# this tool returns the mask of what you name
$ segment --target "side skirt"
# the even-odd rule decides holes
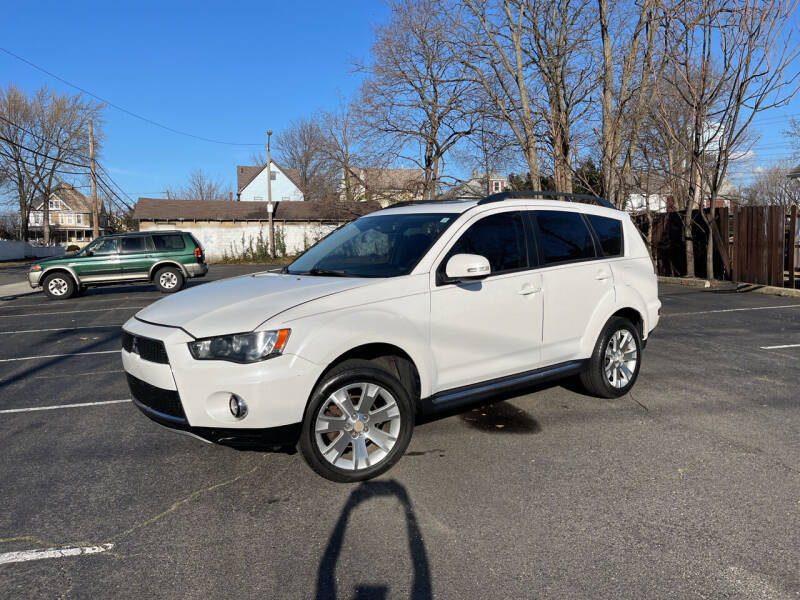
[[[589,360],[578,360],[558,364],[496,379],[442,391],[421,400],[423,414],[429,414],[446,411],[454,408],[470,404],[483,399],[488,398],[503,392],[573,375],[581,372],[586,366]]]

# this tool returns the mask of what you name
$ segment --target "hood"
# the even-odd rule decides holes
[[[135,317],[152,323],[182,328],[193,336],[200,338],[251,331],[273,316],[297,305],[325,296],[364,285],[374,280],[355,278],[341,278],[306,276],[272,273],[261,273],[252,275],[223,280],[193,287],[157,301],[137,313]]]

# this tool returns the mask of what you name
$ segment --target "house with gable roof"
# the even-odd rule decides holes
[[[269,171],[266,166],[247,166],[237,165],[237,199],[241,201],[256,202],[268,202],[268,180],[271,180],[271,196],[273,202],[304,201],[304,195],[300,188],[300,180],[298,170],[280,167],[272,160]]]
[[[67,183],[59,182],[48,196],[48,208],[52,242],[63,245],[73,244],[82,246],[92,240],[92,212],[91,201],[73,186]],[[43,239],[44,199],[42,198],[33,203],[28,216],[29,230],[32,239]],[[99,233],[103,234],[108,224],[108,216],[105,206],[100,202]]]

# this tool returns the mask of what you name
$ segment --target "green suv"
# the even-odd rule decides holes
[[[204,276],[208,271],[202,246],[190,233],[178,231],[159,231],[155,232],[141,232],[101,236],[96,239],[79,251],[64,256],[40,261],[32,265],[28,274],[29,282],[32,288],[42,287],[46,295],[52,299],[65,299],[84,292],[88,286],[151,280],[162,293],[171,293],[181,290],[188,278]]]

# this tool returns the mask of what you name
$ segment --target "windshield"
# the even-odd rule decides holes
[[[429,213],[423,214],[407,214],[381,215],[363,217],[340,228],[322,240],[294,261],[285,271],[291,274],[330,276],[374,277],[392,277],[408,274],[443,232],[458,215],[450,213],[438,214]]]

